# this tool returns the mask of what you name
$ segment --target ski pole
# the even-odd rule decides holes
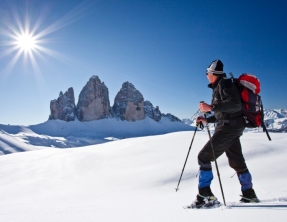
[[[196,132],[199,124],[197,122],[196,126],[193,136],[191,143],[189,147],[188,153],[183,167],[180,178],[178,184],[176,189],[175,187],[176,192],[180,189],[178,188],[183,174],[187,160],[192,146]]]
[[[206,123],[206,127],[208,132],[209,138],[210,143],[214,159],[214,160],[216,167],[218,177],[220,186],[223,199],[224,203],[225,207],[226,205],[226,204],[223,190],[221,181],[220,176],[220,175],[219,171],[218,166],[215,155],[213,145],[211,138],[211,134],[209,128],[208,123]],[[206,119],[207,117],[206,112],[202,112],[204,113],[204,118]],[[199,102],[201,103],[205,102],[203,101]]]

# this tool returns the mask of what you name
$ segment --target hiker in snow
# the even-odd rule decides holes
[[[243,132],[245,127],[245,120],[242,114],[241,108],[242,110],[241,98],[238,90],[234,83],[229,79],[225,78],[226,74],[223,71],[223,63],[219,60],[214,60],[207,69],[206,73],[208,80],[211,83],[207,86],[213,90],[211,105],[203,102],[199,104],[200,111],[204,113],[212,111],[214,115],[206,118],[199,116],[196,121],[197,123],[201,122],[205,124],[210,123],[217,123],[214,134],[198,154],[198,162],[200,167],[199,176],[199,182],[198,186],[199,192],[193,204],[194,207],[199,208],[203,206],[210,206],[217,202],[217,198],[213,194],[210,187],[213,176],[211,163],[214,159],[211,145],[213,146],[215,157],[216,159],[225,152],[229,162],[230,167],[236,171],[239,181],[241,185],[242,197],[240,201],[245,203],[252,202],[259,202],[259,201],[252,187],[252,177],[247,167],[242,153],[241,144],[239,139]]]

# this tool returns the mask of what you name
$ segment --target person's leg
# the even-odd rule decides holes
[[[199,175],[199,183],[198,187],[199,189],[205,187],[210,187],[211,182],[213,179],[213,174],[211,169],[206,169],[208,170],[200,170]]]
[[[234,143],[233,141],[236,136],[218,129],[217,129],[213,135],[210,142],[209,140],[200,152],[199,151],[198,158],[198,162],[200,166],[199,176],[198,191],[199,192],[196,197],[196,199],[192,205],[197,208],[204,206],[214,205],[214,204],[218,203],[217,198],[213,194],[210,188],[211,182],[213,180],[213,176],[211,164],[211,161],[214,161],[214,157],[213,152],[211,148],[211,141],[214,151],[216,159],[223,153]]]
[[[213,178],[212,171],[211,161],[214,161],[213,150],[212,152],[211,142],[213,143],[212,144],[215,156],[217,158],[229,149],[234,143],[238,138],[238,134],[234,133],[227,132],[223,130],[219,129],[220,130],[215,130],[210,142],[209,140],[199,153],[198,156],[198,162],[200,167],[199,178],[199,183],[198,187],[199,189],[205,187],[210,186],[211,182]]]
[[[235,140],[235,141],[233,145],[227,150],[226,151],[226,155],[227,155],[230,167],[231,167],[236,171],[239,181],[241,185],[242,197],[241,202],[259,202],[254,190],[253,189],[252,177],[246,165],[244,157],[242,151],[242,149],[239,137]]]
[[[229,148],[234,142],[238,135],[229,132],[229,130],[222,130],[222,127],[216,129],[210,141],[209,140],[200,152],[199,151],[198,158],[198,162],[200,166],[199,179],[198,189],[199,193],[196,197],[196,201],[193,204],[193,206],[199,208],[204,205],[205,206],[212,205],[218,202],[216,197],[213,194],[210,188],[211,182],[213,178],[212,168],[211,165],[211,161],[214,161],[214,157],[213,152],[211,146],[211,141],[214,152],[216,159]]]
[[[247,168],[244,157],[242,151],[242,149],[240,141],[239,136],[238,137],[234,139],[234,143],[230,146],[228,150],[226,150],[226,155],[228,159],[230,167],[234,169],[237,173],[244,173],[247,169]]]
[[[242,172],[238,173],[237,174],[237,175],[241,185],[241,190],[244,191],[253,187],[252,181],[252,177],[249,171],[247,169],[246,171],[241,173]]]

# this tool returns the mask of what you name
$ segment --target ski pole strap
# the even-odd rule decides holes
[[[203,131],[204,127],[204,126],[202,122],[201,123],[200,121],[199,126]]]

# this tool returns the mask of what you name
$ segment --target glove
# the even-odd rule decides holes
[[[203,102],[200,102],[198,106],[201,112],[207,113],[205,112],[210,112],[212,108],[212,105],[207,104]]]
[[[202,130],[204,129],[204,127],[203,123],[207,123],[207,121],[204,117],[200,116],[198,116],[196,120],[196,124],[199,125]]]
[[[202,123],[207,123],[207,120],[202,116],[198,116],[196,120],[197,125],[198,124],[204,122]]]

